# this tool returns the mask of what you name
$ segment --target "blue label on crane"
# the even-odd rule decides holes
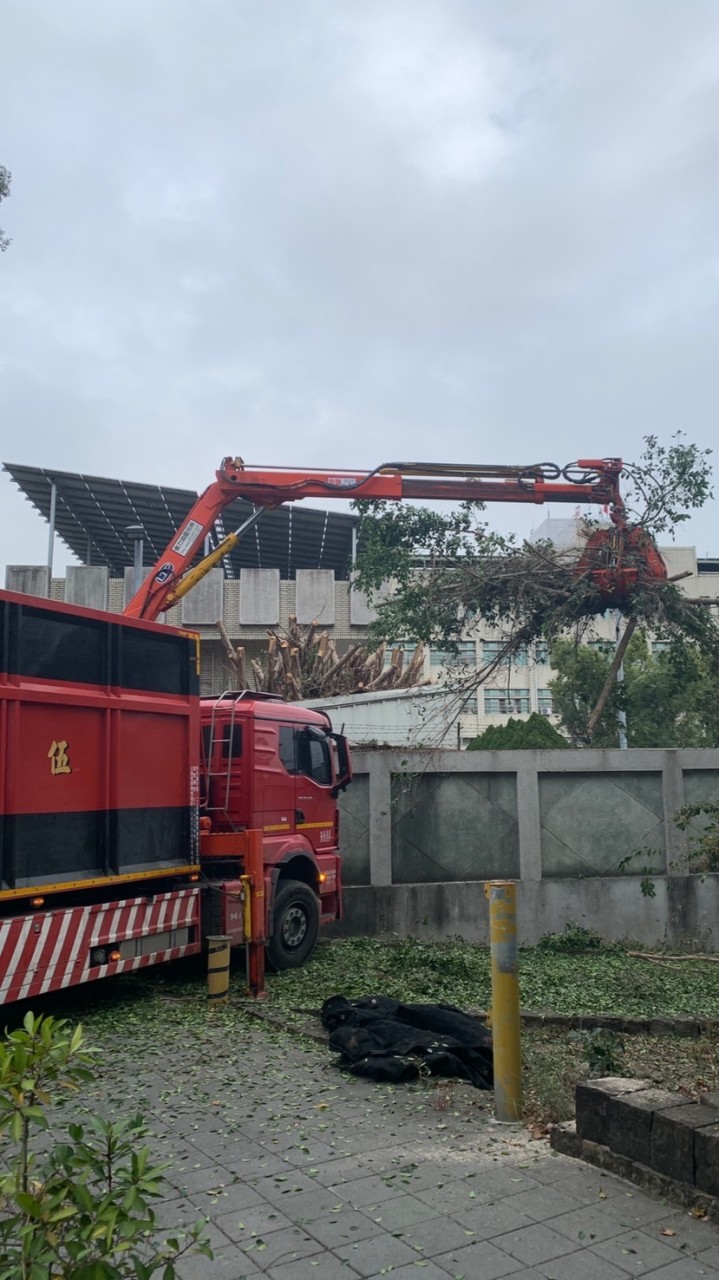
[[[163,565],[155,576],[155,581],[162,585],[169,581],[172,577],[174,573],[174,566],[169,561]]]

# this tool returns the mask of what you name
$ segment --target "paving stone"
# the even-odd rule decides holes
[[[473,1230],[477,1239],[488,1239],[498,1237],[507,1232],[518,1230],[531,1224],[532,1219],[511,1206],[506,1201],[501,1200],[488,1204],[483,1203],[455,1214],[453,1218],[466,1228]]]
[[[665,1214],[654,1222],[644,1228],[647,1234],[653,1234],[661,1238],[661,1242],[669,1247],[687,1254],[693,1254],[713,1246],[719,1250],[719,1230],[715,1225],[697,1219],[686,1209],[680,1209],[667,1205]],[[662,1235],[663,1229],[675,1232],[671,1237]],[[712,1265],[719,1265],[719,1251],[716,1260]]]
[[[402,1239],[413,1248],[417,1249],[423,1258],[431,1258],[454,1249],[460,1249],[476,1242],[477,1237],[475,1232],[450,1218],[444,1217],[436,1217],[423,1222],[417,1222],[405,1228],[402,1234]]]
[[[586,1249],[553,1260],[540,1266],[539,1273],[544,1280],[627,1280],[627,1272]],[[523,1279],[525,1273],[520,1273]]]
[[[536,1221],[546,1221],[556,1216],[562,1215],[581,1208],[581,1202],[566,1191],[555,1186],[551,1187],[543,1186],[520,1192],[516,1195],[506,1197],[503,1203],[507,1206]]]
[[[580,1161],[568,1160],[567,1163],[574,1166],[569,1176],[562,1180],[557,1180],[553,1185],[567,1189],[574,1198],[586,1203],[602,1202],[626,1194],[628,1187],[626,1182],[612,1174],[594,1168]]]
[[[637,1227],[652,1223],[664,1218],[667,1213],[674,1208],[665,1201],[654,1199],[637,1189],[627,1189],[623,1196],[615,1197],[610,1209],[612,1215],[618,1217],[620,1221],[632,1227]]]
[[[323,1252],[323,1246],[302,1228],[293,1226],[288,1228],[270,1232],[263,1236],[256,1236],[252,1242],[243,1245],[243,1251],[256,1267],[264,1271],[268,1270],[271,1266],[293,1262],[294,1260]]]
[[[379,1229],[362,1211],[345,1208],[339,1212],[326,1214],[303,1224],[306,1232],[326,1247],[333,1248],[343,1244],[352,1244],[360,1240],[374,1237]]]
[[[626,1224],[621,1222],[618,1216],[612,1214],[610,1205],[585,1205],[566,1214],[551,1219],[551,1227],[579,1245],[588,1245],[622,1234],[626,1229]]]
[[[232,1241],[246,1249],[256,1236],[265,1236],[273,1231],[291,1228],[300,1224],[294,1223],[273,1205],[264,1203],[257,1207],[220,1214],[212,1219],[215,1226]]]
[[[183,1258],[176,1266],[177,1280],[207,1280],[211,1276],[213,1280],[250,1280],[262,1274],[251,1261],[238,1249],[228,1244],[222,1252],[216,1251],[212,1262],[202,1255]]]
[[[579,1161],[573,1161],[567,1157],[561,1157],[552,1150],[546,1154],[537,1155],[533,1158],[527,1171],[533,1179],[542,1184],[549,1184],[566,1179],[571,1175],[571,1170],[567,1169],[567,1164],[573,1165],[577,1171],[583,1172],[586,1167]]]
[[[405,1243],[385,1231],[371,1238],[348,1246],[337,1247],[334,1251],[341,1260],[346,1261],[363,1277],[372,1277],[379,1274],[383,1268],[391,1267],[393,1269],[422,1260],[420,1255]],[[421,1274],[418,1270],[418,1280]]]
[[[708,1268],[696,1259],[682,1258],[667,1266],[651,1272],[652,1280],[701,1280],[702,1276],[706,1280],[719,1280],[719,1272],[713,1268]]]
[[[265,1203],[262,1196],[248,1184],[242,1182],[238,1182],[222,1188],[214,1188],[210,1190],[192,1192],[188,1198],[196,1207],[196,1211],[203,1216],[214,1218],[232,1211],[237,1211],[259,1206]]]
[[[643,1275],[675,1261],[676,1255],[669,1247],[645,1233],[627,1232],[592,1246],[592,1252],[631,1275]]]
[[[302,1194],[316,1193],[316,1186],[310,1178],[285,1166],[282,1173],[252,1179],[251,1184],[255,1191],[263,1198],[281,1203]]]
[[[211,1262],[206,1256],[199,1254],[187,1254],[176,1263],[179,1280],[208,1280],[209,1275],[214,1280],[216,1276],[221,1280],[238,1280],[242,1277],[260,1274],[257,1264],[232,1242],[213,1224],[209,1224],[206,1229],[206,1236],[215,1257]]]
[[[385,1179],[376,1174],[371,1174],[350,1182],[341,1182],[329,1189],[337,1197],[356,1207],[360,1208],[368,1205],[380,1205],[393,1198],[405,1194],[405,1188],[403,1184],[397,1185],[393,1179]]]
[[[695,1254],[696,1258],[703,1261],[708,1266],[712,1266],[719,1270],[719,1242],[707,1248],[701,1248]]]
[[[318,1187],[315,1192],[305,1192],[298,1194],[291,1194],[283,1200],[275,1199],[269,1202],[286,1214],[297,1224],[303,1226],[332,1212],[338,1212],[346,1210],[349,1206],[347,1201],[325,1187]]]
[[[424,1222],[433,1218],[432,1212],[428,1205],[414,1196],[407,1194],[392,1198],[374,1208],[367,1206],[363,1207],[363,1212],[372,1223],[390,1231],[397,1231],[409,1227],[418,1222]]]
[[[475,1203],[480,1202],[485,1198],[483,1190],[478,1193],[474,1183],[466,1180],[441,1182],[433,1187],[417,1191],[416,1196],[426,1204],[433,1212],[432,1216],[438,1212],[445,1212],[453,1216],[468,1209],[472,1208]]]
[[[462,1275],[472,1280],[497,1280],[501,1277],[521,1273],[522,1262],[496,1247],[487,1240],[435,1257],[434,1262],[443,1267],[452,1276]]]
[[[502,1249],[525,1264],[535,1266],[573,1251],[577,1248],[566,1236],[546,1225],[537,1223],[502,1235],[499,1241]]]
[[[397,1268],[393,1266],[390,1273],[386,1276],[380,1272],[371,1280],[448,1280],[448,1272],[433,1261],[429,1261],[419,1264],[415,1263]],[[336,1273],[329,1280],[344,1280],[344,1272]],[[294,1280],[294,1277],[287,1277],[287,1280]]]
[[[299,1259],[290,1263],[273,1267],[266,1273],[270,1280],[351,1280],[359,1274],[351,1268],[334,1254],[328,1253],[318,1257]],[[446,1276],[442,1276],[441,1280],[446,1280]],[[396,1279],[393,1273],[392,1280]]]

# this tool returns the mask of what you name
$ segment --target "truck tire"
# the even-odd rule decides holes
[[[301,967],[311,955],[316,945],[319,929],[320,910],[318,898],[310,887],[301,882],[279,880],[273,911],[273,931],[266,949],[267,958],[271,967],[277,971]]]

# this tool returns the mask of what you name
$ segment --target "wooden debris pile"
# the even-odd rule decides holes
[[[406,662],[402,648],[390,649],[390,662],[386,664],[387,644],[371,649],[356,643],[340,655],[332,638],[315,623],[304,625],[298,623],[296,617],[290,617],[288,630],[268,630],[267,650],[263,661],[253,658],[248,661],[245,647],[233,645],[221,620],[217,625],[228,664],[231,688],[276,694],[288,701],[418,687],[432,683],[424,677],[425,646],[419,644]]]

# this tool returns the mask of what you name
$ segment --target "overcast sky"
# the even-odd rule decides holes
[[[248,462],[367,468],[395,459],[520,463],[608,455],[637,459],[647,432],[667,440],[678,428],[703,447],[717,443],[719,228],[719,4],[714,0],[185,0],[0,0],[0,162],[13,171],[12,197],[0,205],[0,224],[13,243],[0,260],[0,454],[1,460],[202,489],[225,454],[241,454]],[[0,564],[44,562],[48,528],[4,475],[0,481]],[[716,502],[679,531],[677,541],[719,556]],[[531,509],[493,508],[491,522],[526,533],[539,518]]]

